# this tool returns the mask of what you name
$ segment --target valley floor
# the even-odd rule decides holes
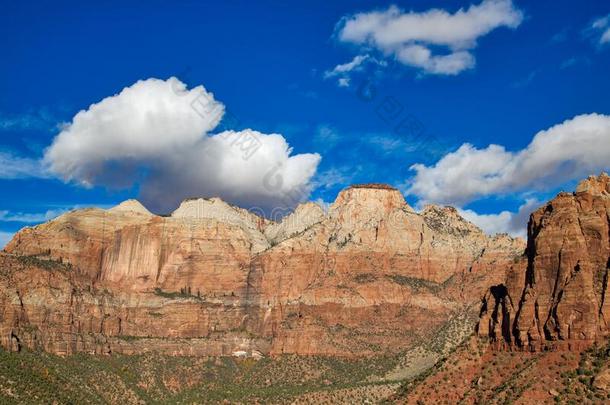
[[[95,356],[83,354],[63,357],[37,352],[10,353],[0,350],[0,404],[70,403],[87,404],[116,403],[131,404],[254,403],[279,403],[326,404],[347,403],[470,404],[590,404],[610,402],[610,345],[596,346],[581,352],[498,352],[490,350],[486,342],[471,338],[431,368],[410,380],[399,382],[378,377],[391,375],[399,367],[404,367],[404,355],[355,360],[320,357],[281,356],[274,359],[266,358],[258,361],[251,359],[175,357],[152,354],[133,356]]]
[[[282,356],[272,360],[268,358],[257,361],[252,359],[175,357],[150,354],[135,356],[114,355],[110,356],[96,356],[81,354],[64,357],[35,352],[11,353],[0,350],[0,404],[50,404],[95,404],[108,403],[135,404],[249,403],[284,403],[289,402],[312,403],[376,403],[392,395],[399,387],[398,383],[372,383],[369,379],[371,375],[383,374],[395,366],[395,361],[388,358],[378,358],[374,360],[346,360],[317,357]]]

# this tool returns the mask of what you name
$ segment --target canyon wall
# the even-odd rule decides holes
[[[502,235],[490,237],[460,217],[454,208],[429,206],[417,214],[396,189],[381,185],[360,185],[343,190],[327,213],[314,203],[303,204],[280,222],[270,221],[217,199],[188,199],[169,217],[153,215],[136,201],[128,201],[110,210],[90,209],[71,212],[39,226],[22,229],[7,246],[0,262],[0,344],[14,350],[27,347],[63,354],[85,351],[100,353],[139,353],[152,350],[173,354],[224,355],[252,355],[285,353],[360,356],[400,352],[427,338],[453,317],[476,311],[480,298],[490,286],[504,281],[505,271],[524,252],[525,242]]]
[[[510,267],[505,281],[490,288],[484,299],[479,326],[479,335],[491,338],[496,346],[534,350],[581,348],[605,337],[610,331],[610,307],[608,287],[608,275],[610,268],[610,176],[603,174],[597,177],[593,176],[581,182],[574,193],[562,193],[532,214],[528,226],[528,242],[525,257]]]

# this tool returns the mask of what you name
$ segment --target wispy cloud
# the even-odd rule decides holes
[[[521,79],[514,82],[513,81],[512,87],[515,88],[521,88],[526,87],[533,82],[536,77],[538,76],[539,70],[535,70],[531,72],[530,72],[527,76]]]
[[[568,37],[568,29],[564,29],[559,32],[555,34],[551,37],[550,42],[556,44],[561,43],[566,41]]]
[[[403,154],[407,152],[411,152],[416,150],[415,146],[410,144],[403,140],[395,136],[385,135],[373,135],[365,138],[368,143],[379,150],[384,154],[397,153]]]
[[[347,63],[337,65],[331,70],[324,72],[324,78],[329,78],[344,74],[360,68],[367,59],[369,59],[369,55],[358,55],[353,58],[353,60]]]
[[[605,16],[596,18],[589,26],[585,28],[584,33],[585,35],[590,37],[599,45],[606,45],[610,43],[610,14]]]
[[[5,210],[0,210],[0,222],[9,222],[32,223],[39,223],[48,221],[57,217],[71,210],[69,209],[53,209],[47,211],[43,213],[34,213],[12,212]]]
[[[574,66],[578,63],[579,59],[575,57],[572,57],[562,62],[560,66],[560,69],[566,69]]]
[[[16,114],[12,113],[0,112],[0,131],[29,131],[33,130],[46,131],[57,128],[58,124],[57,118],[46,109],[42,108],[34,112],[28,112]]]
[[[324,79],[337,78],[337,83],[339,87],[349,87],[351,83],[351,76],[350,78],[351,72],[362,71],[367,64],[386,66],[387,62],[378,59],[367,54],[363,55],[357,55],[350,61],[346,63],[337,65],[332,69],[325,72]]]
[[[610,44],[610,14],[600,17],[596,17],[593,21],[582,30],[582,35],[590,40],[595,46],[601,47]]]
[[[318,188],[328,189],[336,186],[347,186],[352,180],[355,176],[356,172],[352,167],[342,166],[344,167],[333,167],[327,170],[319,172],[314,180],[317,189]]]
[[[341,136],[337,130],[337,129],[330,125],[326,124],[322,124],[317,127],[313,140],[317,147],[323,150],[327,150],[332,149],[335,145],[341,141]]]
[[[41,160],[16,156],[10,153],[0,151],[0,179],[12,179],[35,178],[47,178],[51,177],[49,173],[46,170]]]
[[[0,222],[7,223],[15,223],[34,224],[46,222],[54,219],[62,215],[71,211],[92,207],[103,209],[107,209],[111,208],[117,204],[96,203],[98,204],[83,204],[61,205],[46,205],[47,210],[36,212],[18,212],[7,210],[0,210]]]

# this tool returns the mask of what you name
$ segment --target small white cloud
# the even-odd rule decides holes
[[[310,181],[314,175],[321,157],[317,154],[292,154],[292,149],[281,134],[264,134],[251,129],[213,133],[225,115],[225,106],[202,86],[188,90],[185,84],[173,77],[167,80],[151,79],[140,81],[78,113],[54,140],[45,153],[44,160],[50,171],[67,181],[74,181],[86,186],[131,187],[138,184],[143,203],[155,211],[167,211],[175,208],[181,199],[194,196],[218,196],[229,202],[246,207],[256,207],[264,210],[296,204],[294,197],[287,199],[288,194],[305,200],[311,189]]]
[[[459,213],[466,219],[479,227],[488,234],[493,235],[499,233],[506,233],[512,236],[526,238],[527,234],[527,224],[531,213],[541,205],[541,202],[535,199],[527,199],[524,204],[520,206],[518,212],[503,211],[497,214],[479,214],[472,210],[458,209]]]
[[[430,166],[416,164],[411,167],[416,173],[407,192],[426,202],[432,202],[462,206],[479,197],[516,192],[528,188],[551,189],[568,181],[610,168],[610,116],[598,114],[590,114],[578,116],[536,134],[529,145],[524,149],[513,153],[498,145],[491,145],[484,149],[479,149],[469,144],[463,144],[457,151],[447,154],[435,164]]]
[[[357,45],[367,49],[376,49],[385,56],[392,56],[401,63],[415,67],[426,73],[433,74],[454,75],[475,66],[475,58],[472,52],[476,47],[479,38],[500,27],[517,28],[523,20],[523,13],[513,5],[512,0],[485,0],[477,5],[472,5],[467,9],[461,9],[453,13],[440,9],[433,9],[423,12],[405,11],[393,5],[386,10],[361,13],[345,17],[338,24],[337,37],[340,41]],[[438,47],[445,48],[445,53],[432,53]]]
[[[353,58],[353,60],[349,62],[344,64],[340,64],[336,66],[332,70],[324,72],[324,78],[329,78],[337,76],[346,73],[350,72],[361,67],[362,65],[369,57],[368,55],[358,55]]]
[[[339,78],[337,82],[339,87],[349,87],[350,85],[350,78],[344,77],[340,78]]]

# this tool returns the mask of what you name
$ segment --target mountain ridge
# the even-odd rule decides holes
[[[2,345],[13,348],[16,336],[24,347],[39,347],[57,354],[83,351],[132,353],[150,349],[173,354],[226,355],[236,352],[274,354],[289,353],[356,357],[374,355],[408,346],[432,332],[461,308],[473,306],[477,294],[464,293],[466,288],[483,293],[489,279],[499,278],[492,270],[499,263],[511,262],[525,247],[521,240],[489,237],[454,214],[439,209],[442,226],[435,229],[428,227],[426,213],[415,213],[398,190],[390,187],[350,187],[341,191],[327,213],[313,203],[304,204],[278,223],[215,199],[187,199],[168,217],[142,214],[141,204],[131,201],[109,210],[92,209],[72,212],[50,222],[20,231],[4,250],[12,255],[5,263],[26,260],[28,278],[41,281],[27,284],[20,274],[14,274],[12,283],[0,287],[5,299]],[[39,265],[69,265],[72,272],[50,271],[62,284],[61,293],[42,306],[40,296],[49,297],[46,272]],[[72,291],[79,291],[80,299],[75,301]],[[357,335],[360,343],[348,344]],[[427,282],[439,287],[422,288]],[[467,227],[471,232],[456,231]]]

